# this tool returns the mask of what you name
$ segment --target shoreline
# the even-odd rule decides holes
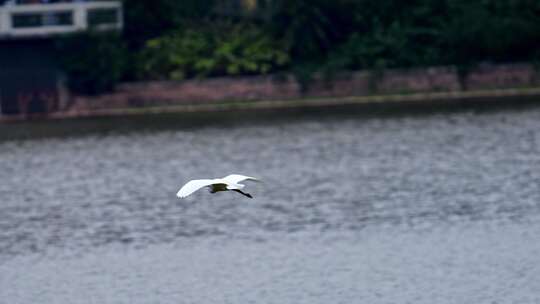
[[[335,119],[350,119],[397,118],[405,116],[418,116],[467,112],[480,113],[510,111],[522,111],[540,107],[540,88],[480,91],[387,95],[339,98],[310,98],[282,101],[227,102],[209,104],[119,109],[111,109],[81,113],[64,113],[46,116],[19,117],[0,120],[0,142],[55,138],[94,136],[114,134],[127,134],[139,132],[157,132],[175,130],[186,130],[210,127],[231,127],[240,125],[289,124],[306,120]]]
[[[0,116],[0,124],[7,124],[17,122],[26,122],[40,120],[59,120],[85,118],[115,117],[164,114],[214,113],[219,112],[232,112],[239,111],[243,112],[272,111],[291,109],[296,110],[320,108],[320,109],[337,107],[358,106],[368,107],[381,106],[394,107],[407,105],[412,106],[411,110],[423,106],[452,105],[476,105],[481,104],[485,105],[505,103],[518,105],[523,102],[533,102],[537,99],[540,105],[540,86],[531,88],[498,89],[467,91],[437,92],[421,93],[393,94],[361,96],[331,97],[310,97],[295,99],[247,101],[222,101],[209,103],[191,104],[179,104],[163,106],[153,106],[95,109],[49,113],[50,114]]]

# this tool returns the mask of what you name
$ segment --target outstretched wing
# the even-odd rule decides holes
[[[177,193],[177,197],[182,198],[184,198],[196,191],[204,187],[211,185],[215,183],[215,179],[202,179],[198,180],[192,180],[185,184]]]
[[[238,184],[238,183],[243,181],[246,180],[261,181],[259,179],[252,177],[236,174],[231,174],[221,179],[229,183],[234,184]]]

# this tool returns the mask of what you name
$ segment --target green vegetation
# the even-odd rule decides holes
[[[203,28],[178,30],[157,38],[148,40],[140,53],[139,60],[138,75],[144,79],[169,79],[178,80],[195,77],[248,74],[265,74],[284,66],[289,62],[289,57],[283,46],[283,44],[273,39],[259,28],[251,24],[220,23],[209,24]]]
[[[226,75],[260,74],[283,71],[291,71],[306,83],[315,72],[329,74],[342,70],[373,69],[443,65],[456,65],[463,75],[480,62],[538,62],[540,51],[540,2],[535,0],[415,0],[411,1],[389,0],[258,0],[258,7],[244,11],[231,0],[184,1],[168,0],[141,1],[124,0],[126,29],[121,36],[93,34],[61,39],[59,45],[60,55],[69,59],[64,61],[74,89],[86,93],[95,93],[112,88],[116,81],[156,79],[180,79]]]
[[[65,37],[57,41],[56,46],[61,64],[68,75],[68,85],[73,91],[84,94],[92,95],[112,90],[117,82],[123,79],[127,70],[129,57],[125,43],[122,37],[115,33],[96,33],[91,32],[87,33]]]

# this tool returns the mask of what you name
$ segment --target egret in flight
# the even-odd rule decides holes
[[[198,190],[207,186],[211,194],[222,191],[234,191],[239,193],[252,199],[252,195],[241,190],[246,186],[239,183],[246,180],[259,181],[257,178],[236,174],[232,174],[225,177],[216,179],[204,179],[192,180],[186,183],[177,193],[177,197],[184,198]]]

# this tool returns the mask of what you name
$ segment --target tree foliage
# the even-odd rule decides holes
[[[99,47],[88,44],[79,50],[70,47],[68,70],[81,83],[94,78],[109,78],[95,83],[109,83],[123,79],[179,79],[223,75],[258,74],[287,69],[306,78],[316,72],[346,70],[439,65],[455,65],[465,70],[480,62],[540,61],[540,0],[378,0],[259,0],[258,17],[242,14],[227,16],[215,12],[216,4],[227,0],[144,0],[124,0],[126,26],[123,34],[118,40],[104,39],[99,41]],[[128,47],[130,52],[121,57],[122,50],[106,43]],[[106,66],[111,68],[111,75],[106,75]],[[103,53],[111,53],[103,60]],[[110,85],[98,85],[99,89]],[[112,61],[104,64],[100,60]]]
[[[124,38],[132,48],[138,48],[143,46],[147,40],[160,36],[178,28],[195,27],[197,23],[203,22],[212,16],[214,6],[216,1],[212,0],[204,0],[200,1],[192,0],[183,1],[173,0],[123,0],[125,25],[124,32]]]
[[[274,13],[268,25],[273,32],[287,38],[291,45],[292,64],[311,66],[314,62],[321,67],[351,69],[373,68],[377,66],[390,67],[401,67],[448,64],[467,65],[482,61],[517,61],[530,60],[540,47],[540,2],[532,0],[418,0],[409,1],[389,0],[374,1],[368,0],[340,0],[336,1],[312,0],[275,0]]]
[[[68,85],[73,91],[89,95],[98,94],[103,92],[112,90],[117,82],[122,79],[128,63],[128,53],[124,42],[121,36],[115,33],[101,33],[90,32],[86,33],[66,36],[56,41],[56,46],[59,60],[68,76]]]

